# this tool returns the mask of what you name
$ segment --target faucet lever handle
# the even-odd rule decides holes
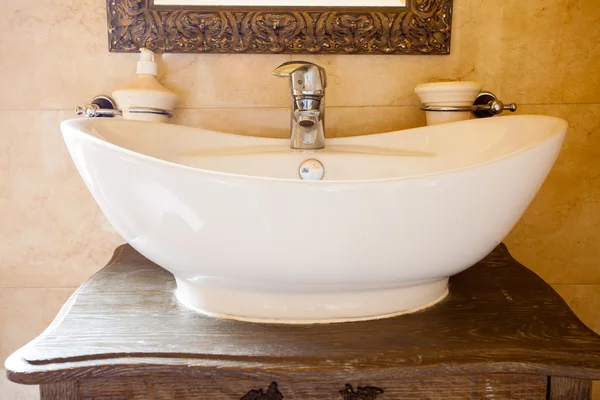
[[[279,77],[290,77],[290,84],[294,95],[318,95],[323,96],[327,82],[325,69],[313,63],[302,61],[290,61],[282,64],[273,71],[273,75]]]

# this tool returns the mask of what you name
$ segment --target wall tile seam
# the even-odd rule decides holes
[[[180,110],[184,111],[195,110],[246,110],[250,109],[265,110],[288,110],[291,108],[288,106],[282,106],[280,107],[185,107],[175,108],[175,111]],[[411,105],[340,105],[335,105],[327,106],[327,109],[333,109],[356,108],[416,108],[420,107],[420,104],[417,105],[413,104]]]
[[[289,106],[278,106],[274,107],[264,106],[239,106],[237,107],[178,107],[173,110],[176,111],[184,111],[207,110],[289,110]],[[46,112],[50,111],[59,112],[73,112],[74,116],[74,109],[60,108],[4,108],[0,107],[0,112],[34,112],[39,111]],[[417,108],[421,105],[348,105],[340,106],[334,105],[336,106],[328,106],[327,109],[362,108]]]
[[[79,288],[81,286],[52,286],[50,285],[48,286],[0,286],[0,291],[25,290],[44,290],[48,289],[57,290],[75,290]]]
[[[51,285],[43,286],[0,286],[0,291],[23,290],[36,290],[40,289],[42,290],[46,289],[59,290],[76,290],[81,286],[55,286]],[[558,282],[544,281],[553,287],[571,286],[594,287],[598,287],[600,290],[600,282],[595,283],[582,281],[583,282]]]
[[[254,109],[259,110],[282,110],[289,109],[289,107],[281,106],[272,107],[250,106],[236,106],[234,107],[177,107],[174,111],[218,110],[250,110]],[[330,109],[359,108],[416,108],[420,107],[420,104],[410,104],[406,105],[333,105],[327,107]],[[74,108],[4,108],[0,107],[0,112],[48,112],[52,111],[57,112],[74,112]],[[516,102],[520,106],[590,106],[600,106],[600,102],[565,103],[530,103]]]
[[[546,282],[553,287],[572,286],[577,286],[594,287],[598,287],[600,290],[600,282],[596,283],[583,282],[569,283],[564,283],[562,282],[558,283]]]

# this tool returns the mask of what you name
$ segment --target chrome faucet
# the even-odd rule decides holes
[[[312,63],[301,61],[285,62],[273,71],[273,75],[280,77],[289,77],[292,94],[290,147],[294,149],[313,150],[323,149],[325,145],[324,123],[325,111],[325,105],[326,71],[321,67]]]

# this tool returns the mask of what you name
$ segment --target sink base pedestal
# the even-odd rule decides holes
[[[389,288],[379,288],[368,290],[354,290],[329,288],[327,292],[283,290],[275,291],[269,287],[253,291],[238,289],[242,284],[230,283],[227,287],[199,284],[176,278],[177,285],[176,296],[180,303],[198,312],[211,316],[249,322],[291,324],[306,324],[363,321],[393,317],[422,310],[436,304],[448,295],[448,278]]]

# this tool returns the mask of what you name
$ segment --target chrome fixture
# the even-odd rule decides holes
[[[274,76],[281,77],[289,77],[292,91],[291,105],[291,122],[290,145],[292,149],[314,150],[323,149],[325,145],[324,123],[325,109],[326,71],[321,67],[312,63],[301,61],[290,61],[282,64],[272,72]]]
[[[468,111],[472,112],[475,117],[480,118],[485,118],[494,116],[500,114],[504,111],[509,111],[513,112],[517,111],[518,105],[513,103],[506,105],[501,101],[491,92],[481,92],[477,97],[472,106],[438,106],[427,104],[423,104],[420,109],[424,111],[455,112],[463,112]]]
[[[490,92],[481,92],[477,97],[474,103],[473,107],[475,108],[473,111],[474,116],[478,118],[485,118],[490,117],[501,114],[504,111],[516,112],[518,108],[517,103],[511,103],[506,105],[501,101],[497,98],[497,96]]]
[[[319,160],[313,159],[307,159],[300,165],[299,174],[302,180],[322,180],[324,176],[325,172],[324,166]]]
[[[110,118],[123,115],[122,110],[117,109],[116,103],[110,96],[100,95],[94,98],[90,104],[76,107],[75,111],[76,115],[81,115],[89,118],[108,117]],[[129,113],[138,114],[149,114],[164,115],[170,118],[175,115],[171,112],[166,110],[148,107],[137,107],[128,109]]]
[[[108,96],[101,95],[94,97],[90,104],[85,105],[76,107],[75,111],[76,115],[80,115],[84,116],[88,118],[105,117],[109,117],[111,118],[117,115],[122,115],[121,111],[117,109],[116,104],[113,99]]]

